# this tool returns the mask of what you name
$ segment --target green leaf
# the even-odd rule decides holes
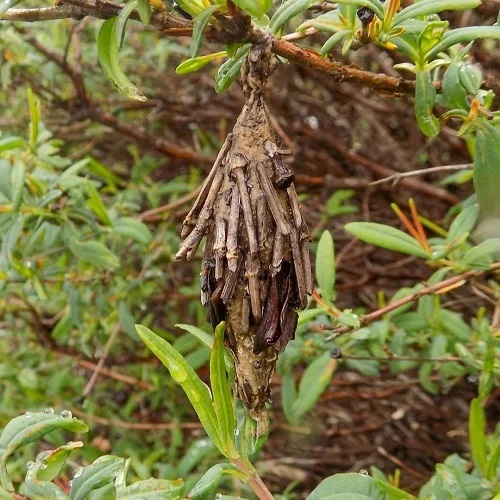
[[[177,500],[182,497],[184,490],[184,481],[181,479],[174,480],[158,479],[151,478],[146,480],[138,481],[120,491],[117,497],[121,500],[133,499],[136,500],[151,500],[160,499]]]
[[[343,30],[336,33],[329,38],[328,39],[321,48],[320,54],[324,56],[330,52],[340,41],[352,33],[352,30]]]
[[[257,18],[259,18],[268,12],[272,5],[272,0],[233,0],[234,4],[246,12]]]
[[[24,164],[20,161],[16,161],[13,166],[11,174],[11,184],[12,202],[13,208],[16,212],[18,210],[22,202],[23,198],[24,185],[25,179],[25,168]]]
[[[408,500],[414,499],[413,496],[391,485],[375,479],[369,476],[368,473],[347,473],[343,474],[337,474],[324,479],[305,500]]]
[[[465,62],[460,65],[459,70],[459,78],[461,85],[469,95],[476,96],[480,89],[484,79],[482,72],[478,65],[469,62]]]
[[[125,74],[121,69],[118,58],[118,52],[119,46],[117,40],[116,18],[112,18],[103,22],[97,37],[97,48],[99,61],[105,73],[108,77],[116,86],[119,91],[128,97],[141,101],[145,101],[146,97],[133,85]]]
[[[4,1],[0,3],[0,18],[11,8],[17,5],[22,1],[24,0],[2,0]]]
[[[451,62],[443,76],[442,85],[442,95],[445,99],[445,103],[450,107],[459,109],[468,110],[470,106],[468,101],[466,92],[460,81],[459,67],[462,65],[454,61]]]
[[[494,217],[500,217],[500,202],[498,186],[500,175],[500,128],[492,125],[484,121],[476,132],[476,150],[474,162],[474,185],[481,213],[485,218]]]
[[[116,18],[115,31],[117,46],[120,47],[122,46],[124,38],[126,24],[132,12],[136,9],[138,4],[137,0],[131,0],[123,7],[119,14]]]
[[[429,254],[421,247],[416,239],[403,232],[393,227],[377,223],[365,222],[353,222],[346,225],[344,229],[366,243],[372,244],[380,247],[399,252],[424,258],[430,258]]]
[[[195,0],[177,0],[176,3],[181,9],[191,15],[193,18],[197,16],[205,9],[205,5],[203,1]]]
[[[27,88],[27,93],[30,116],[29,143],[32,150],[36,150],[36,147],[38,139],[41,116],[41,107],[40,100],[36,98],[31,88]]]
[[[221,58],[227,56],[225,51],[220,52],[214,53],[202,56],[192,58],[188,59],[177,66],[175,72],[178,74],[186,74],[197,71],[205,66],[212,61],[216,59]]]
[[[470,233],[476,223],[479,212],[479,207],[476,203],[474,205],[464,208],[451,224],[446,238],[447,242],[451,243],[460,239],[465,235]]]
[[[460,44],[466,44],[482,38],[500,39],[500,25],[495,25],[493,26],[474,26],[450,30],[444,34],[441,41],[436,45],[426,54],[426,58],[430,60],[437,56],[438,54],[455,45]]]
[[[325,230],[322,235],[319,241],[316,256],[316,278],[321,290],[321,294],[326,303],[331,304],[332,299],[334,296],[335,276],[336,270],[333,239],[330,231]]]
[[[166,341],[147,328],[141,325],[136,325],[137,332],[143,341],[148,347],[160,360],[169,371],[173,379],[180,384],[188,397],[200,420],[206,432],[220,451],[224,454],[224,451],[219,434],[217,421],[209,389],[201,380],[193,369],[177,351]]]
[[[8,476],[6,468],[7,459],[18,449],[28,444],[36,441],[45,435],[57,429],[65,429],[74,432],[88,432],[88,428],[86,424],[80,421],[67,416],[56,415],[48,411],[46,412],[26,412],[25,415],[17,417],[10,421],[4,429],[0,437],[0,481],[3,487],[9,490],[13,490],[13,486]]]
[[[216,464],[209,469],[196,484],[190,492],[188,496],[191,500],[202,500],[214,498],[219,498],[216,494],[219,483],[225,470],[234,468],[233,464]]]
[[[146,25],[150,24],[152,13],[151,4],[150,6],[149,0],[138,0],[137,3],[137,8],[141,21]]]
[[[104,455],[95,460],[90,466],[84,468],[82,472],[78,477],[74,477],[71,487],[70,496],[71,500],[84,500],[92,490],[100,488],[113,482],[117,476],[125,468],[125,459],[111,455]]]
[[[54,450],[44,451],[38,455],[35,462],[31,462],[28,468],[25,481],[25,491],[29,498],[34,500],[55,499],[66,499],[70,497],[60,488],[51,482],[57,475],[60,471],[70,453],[75,449],[83,446],[83,442],[71,442]]]
[[[86,186],[87,193],[89,197],[86,203],[87,206],[91,209],[104,225],[108,226],[112,226],[112,222],[107,211],[106,205],[104,203],[99,193],[95,187],[92,183],[88,182]]]
[[[135,326],[135,318],[131,313],[129,308],[127,304],[124,300],[120,300],[118,308],[118,315],[121,327],[133,340],[138,340],[136,331]]]
[[[77,240],[68,241],[68,247],[73,254],[81,260],[89,263],[98,268],[117,268],[120,264],[119,258],[103,244],[97,241],[86,241],[82,242]]]
[[[424,70],[420,70],[416,72],[416,81],[415,102],[414,106],[417,122],[421,131],[428,137],[434,137],[440,132],[440,125],[438,120],[432,112],[436,99],[436,90],[433,84],[430,71]]]
[[[234,407],[225,366],[224,355],[225,348],[224,344],[225,322],[222,322],[216,327],[213,347],[210,360],[210,379],[213,396],[213,405],[218,426],[218,433],[227,458],[238,458],[239,456],[234,446],[234,434],[236,427],[236,420]]]
[[[37,476],[44,467],[44,462],[36,460],[38,461],[29,463],[27,473],[25,479],[25,493],[30,500],[44,500],[48,499],[55,500],[64,500],[70,498],[60,487],[49,481],[40,481]]]
[[[203,38],[203,33],[211,17],[221,7],[218,3],[213,5],[211,5],[194,18],[193,23],[193,31],[190,46],[190,54],[191,58],[195,58],[198,54],[200,50],[202,44]]]
[[[434,367],[432,362],[425,362],[420,365],[418,376],[420,383],[425,390],[432,394],[437,394],[439,391],[439,387],[435,383],[431,381],[431,376],[433,372]]]
[[[146,246],[150,244],[153,238],[152,234],[148,227],[142,222],[131,217],[121,217],[113,223],[113,232],[132,239]]]
[[[329,385],[334,371],[337,364],[335,360],[330,357],[329,351],[325,351],[308,366],[304,373],[299,385],[297,397],[292,406],[292,413],[295,424],[303,415],[310,411],[321,395]]]
[[[359,7],[367,7],[371,9],[375,14],[375,15],[381,19],[383,19],[384,15],[384,3],[379,0],[341,0],[337,2],[341,5],[340,9],[342,9],[344,5],[354,6]]]
[[[36,460],[42,462],[43,466],[38,473],[38,479],[45,481],[52,481],[59,473],[66,460],[72,451],[83,446],[83,442],[79,441],[75,442],[70,442],[57,448],[57,449],[42,452],[38,455]]]
[[[409,19],[421,16],[425,16],[437,13],[446,10],[459,10],[472,9],[481,4],[480,0],[423,0],[408,6],[395,15],[390,27],[394,27]]]
[[[486,447],[486,439],[485,435],[486,429],[486,423],[484,410],[478,398],[471,401],[468,425],[469,433],[469,438],[473,459],[483,475],[486,476],[487,472]]]
[[[271,18],[271,22],[269,28],[272,33],[277,33],[286,22],[305,11],[315,4],[315,0],[286,0],[276,11]]]
[[[491,238],[484,241],[466,252],[461,260],[462,264],[472,268],[484,269],[489,267],[490,264],[498,257],[500,250],[500,238]]]
[[[3,139],[0,139],[0,152],[13,149],[25,148],[27,146],[27,142],[23,138],[15,136],[10,136],[12,137],[7,137]]]
[[[116,494],[116,498],[120,500],[132,499],[139,500],[149,500],[160,499],[177,500],[183,496],[185,487],[183,479],[169,480],[152,478],[135,482],[131,486],[126,486],[126,476],[131,459],[127,459],[123,467],[116,476],[115,482]]]
[[[217,93],[220,93],[227,89],[239,75],[244,60],[252,44],[245,44],[237,50],[235,57],[228,60],[221,65],[217,73],[215,81],[216,81],[215,89]]]
[[[212,350],[214,339],[213,337],[204,331],[194,326],[186,324],[177,324],[174,326],[184,330],[190,333],[196,337],[200,342],[211,350]]]

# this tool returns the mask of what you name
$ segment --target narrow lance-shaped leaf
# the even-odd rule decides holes
[[[191,40],[190,49],[190,55],[192,59],[197,56],[200,50],[203,40],[203,33],[209,21],[211,16],[220,8],[220,5],[216,4],[215,5],[211,5],[200,13],[198,16],[196,16],[193,22],[193,32]]]
[[[125,459],[116,456],[108,455],[104,455],[95,460],[90,466],[84,468],[80,475],[74,477],[71,488],[70,495],[71,500],[83,500],[88,497],[89,493],[93,490],[104,486],[113,482],[117,476],[125,466]]]
[[[226,454],[229,458],[236,458],[239,456],[234,446],[234,432],[236,428],[236,420],[234,407],[225,366],[224,355],[224,344],[225,322],[221,322],[216,328],[214,342],[210,362],[210,378],[213,395],[213,404],[218,425],[219,435]]]
[[[119,258],[104,245],[97,241],[80,241],[75,240],[67,242],[70,250],[76,257],[97,267],[102,268],[117,268],[120,264]]]
[[[436,90],[433,84],[431,73],[426,70],[418,70],[416,73],[416,80],[415,103],[414,108],[417,122],[421,131],[428,137],[434,137],[439,133],[440,129],[439,122],[432,112],[436,99]]]
[[[129,97],[141,101],[146,100],[145,96],[132,84],[119,65],[118,52],[119,47],[116,32],[116,18],[112,18],[104,21],[98,34],[97,41],[98,59],[105,73],[112,81],[116,86],[120,92]]]
[[[461,260],[462,264],[475,268],[483,269],[488,267],[499,256],[500,250],[500,238],[491,238],[485,240],[478,245],[466,252]]]
[[[224,451],[219,434],[217,421],[211,398],[209,389],[201,380],[193,369],[177,351],[173,348],[171,344],[157,335],[149,329],[141,325],[136,325],[136,330],[143,341],[148,347],[160,360],[169,371],[173,379],[180,384],[188,397],[200,420],[206,432],[220,451],[224,454]]]
[[[24,186],[25,176],[25,168],[24,164],[20,161],[16,161],[12,169],[11,178],[11,185],[12,201],[13,209],[17,211],[21,204],[23,197]]]
[[[500,217],[500,199],[499,190],[500,168],[499,157],[500,159],[500,128],[485,122],[479,126],[476,135],[476,150],[474,162],[474,187],[476,192],[481,214],[484,217]]]
[[[426,54],[426,59],[431,60],[434,58],[440,53],[453,46],[459,44],[464,44],[483,38],[500,39],[500,25],[496,25],[492,26],[478,26],[459,28],[446,32],[441,41]]]
[[[425,16],[447,10],[459,10],[472,9],[481,4],[480,0],[424,0],[410,5],[395,15],[392,24],[393,27],[409,19],[421,16]]]
[[[336,366],[336,361],[330,357],[330,353],[326,351],[311,363],[305,371],[299,385],[298,394],[292,408],[292,412],[295,423],[303,415],[310,411],[321,395],[329,385]]]
[[[316,278],[321,290],[321,294],[324,300],[330,305],[333,295],[334,297],[335,273],[335,260],[333,239],[329,231],[324,231],[319,241],[316,257]]]
[[[268,12],[272,5],[272,0],[233,0],[236,5],[243,10],[248,13],[257,18],[259,18]]]
[[[395,251],[424,258],[429,258],[429,254],[421,247],[416,239],[397,229],[383,224],[367,222],[354,222],[346,225],[345,230],[365,242],[371,244],[384,248]]]
[[[115,30],[116,41],[118,45],[118,48],[122,46],[125,33],[125,28],[128,20],[133,11],[137,8],[138,3],[137,0],[131,0],[123,7],[116,19]]]
[[[138,0],[137,4],[137,8],[141,21],[146,25],[150,23],[152,14],[151,4],[150,4],[149,0]]]
[[[315,0],[288,0],[283,3],[276,11],[272,17],[271,22],[269,28],[272,33],[278,32],[281,27],[289,20],[296,16],[305,11],[309,8],[316,3]]]
[[[239,48],[233,58],[229,59],[221,65],[217,73],[215,89],[217,93],[220,93],[227,89],[239,75],[245,58],[251,45],[250,44],[246,44]]]
[[[177,66],[175,72],[178,74],[186,74],[197,71],[205,66],[212,61],[216,59],[224,57],[227,55],[225,51],[214,53],[202,56],[192,58],[188,59]]]
[[[214,498],[219,498],[216,494],[219,483],[225,470],[234,468],[233,464],[216,464],[209,469],[196,484],[189,493],[190,500],[202,500]]]
[[[486,430],[486,426],[484,410],[478,398],[471,401],[468,426],[469,428],[469,438],[471,447],[472,455],[476,464],[484,477],[487,473],[486,448],[486,439],[485,434]]]

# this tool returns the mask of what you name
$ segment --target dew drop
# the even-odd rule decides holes
[[[69,480],[68,483],[68,485],[71,489],[73,482],[73,480]]]
[[[32,413],[29,411],[28,410],[25,414],[25,418],[30,418],[32,417]]]
[[[54,409],[50,407],[43,409],[43,413],[50,414],[54,414]]]
[[[469,375],[467,378],[467,379],[470,383],[477,384],[479,379],[476,375]]]
[[[83,467],[79,467],[75,469],[73,473],[73,478],[77,478],[81,476],[84,470],[84,468]]]
[[[235,429],[234,431],[234,435],[237,436],[238,436],[240,432],[239,429]]]
[[[368,471],[363,469],[359,471],[359,474],[364,477],[368,477],[369,475]]]
[[[64,410],[60,412],[60,416],[64,418],[72,418],[72,412],[69,410]]]
[[[49,466],[44,462],[42,462],[40,466],[40,469],[43,470],[47,468]]]
[[[28,461],[26,465],[27,467],[27,469],[31,469],[35,464],[36,463],[32,461]]]

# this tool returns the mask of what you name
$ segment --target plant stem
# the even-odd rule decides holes
[[[247,484],[251,489],[257,496],[259,500],[272,500],[275,498],[273,496],[258,474],[256,470],[252,467],[252,469],[249,469],[248,465],[240,458],[236,459],[232,459],[233,464],[242,472],[248,475]]]

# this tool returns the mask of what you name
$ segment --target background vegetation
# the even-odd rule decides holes
[[[396,30],[390,36],[398,51],[361,41],[359,18],[333,29],[331,5],[289,1],[296,9],[273,17],[269,30],[297,37],[307,29],[307,44],[328,55],[347,79],[302,65],[280,64],[268,85],[267,100],[281,141],[294,152],[291,162],[316,256],[316,289],[308,309],[301,313],[296,337],[280,359],[272,390],[271,431],[255,465],[272,494],[303,499],[326,476],[351,470],[410,492],[382,491],[380,498],[492,498],[499,493],[500,434],[496,426],[499,416],[500,332],[498,199],[500,143],[497,113],[500,76],[498,38],[492,31],[498,15],[498,2],[491,0],[462,11],[422,15],[416,54],[435,52],[431,59],[411,58]],[[165,16],[162,6],[154,4],[152,23],[126,22],[127,16],[144,21],[151,13],[142,2],[129,2],[127,14],[107,25],[91,17],[27,23],[17,21],[15,9],[6,10],[0,26],[1,69],[0,204],[0,428],[22,413],[13,424],[30,430],[15,442],[4,432],[0,446],[13,485],[30,498],[45,498],[70,489],[69,481],[98,458],[96,470],[84,473],[97,487],[116,480],[117,497],[127,497],[125,475],[128,466],[128,484],[156,477],[171,483],[141,483],[137,489],[162,488],[170,498],[191,490],[210,467],[219,464],[200,499],[219,492],[251,498],[252,492],[222,460],[183,393],[139,338],[134,323],[143,324],[171,343],[205,382],[210,380],[210,351],[199,339],[212,332],[199,301],[199,261],[175,262],[180,224],[244,102],[238,82],[221,94],[214,91],[215,64],[190,75],[178,75],[213,59],[220,64],[220,33],[212,27],[203,46],[200,29],[191,37],[190,23],[176,12],[176,23],[156,29]],[[436,48],[447,28],[441,20],[449,21],[449,29],[473,26],[474,33],[450,48],[443,60]],[[388,74],[376,92],[377,82],[357,87],[350,82],[357,67]],[[248,46],[226,43],[229,71]],[[410,80],[401,81],[393,65],[416,72],[417,100]],[[339,476],[326,488],[346,492],[352,476]],[[111,43],[117,33],[125,37],[118,60]],[[219,70],[215,85],[221,91],[232,79]],[[100,11],[106,18],[114,5],[103,1]],[[247,3],[255,24],[267,24]],[[184,10],[209,20],[213,12]],[[34,461],[38,453],[56,448],[58,452]],[[309,498],[326,498],[320,488]],[[489,38],[467,45],[482,33]],[[75,1],[61,7],[83,8]],[[110,484],[100,494],[109,499]],[[44,424],[43,434],[31,427]]]

